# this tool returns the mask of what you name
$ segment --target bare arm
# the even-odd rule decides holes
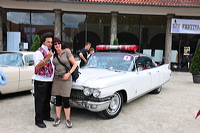
[[[80,58],[84,60],[85,64],[87,61],[84,57],[82,53],[79,53]]]
[[[48,52],[47,55],[47,57],[42,60],[36,65],[36,69],[39,69],[44,66],[49,59],[53,56],[53,53],[52,52]]]
[[[73,73],[77,66],[77,64],[75,59],[72,55],[69,59],[70,63],[71,61],[72,66],[71,71],[70,69],[69,73]]]
[[[73,73],[77,66],[77,64],[74,57],[72,56],[68,58],[72,65],[72,67],[69,72],[64,75],[62,79],[65,80],[67,80],[72,73]]]

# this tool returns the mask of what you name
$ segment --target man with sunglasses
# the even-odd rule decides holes
[[[53,36],[53,34],[47,33],[45,33],[45,34],[41,36],[41,38],[40,42],[42,43],[41,47],[37,50],[33,56],[34,60],[35,71],[34,80],[34,87],[35,107],[35,125],[41,128],[45,128],[46,126],[44,122],[43,123],[44,120],[49,121],[54,121],[54,119],[50,117],[50,110],[51,110],[50,106],[50,102],[52,85],[53,78],[54,72],[54,67],[52,63],[53,55],[51,48],[52,48]]]

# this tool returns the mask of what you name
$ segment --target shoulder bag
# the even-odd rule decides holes
[[[72,75],[72,79],[75,83],[78,78],[80,73],[78,69],[78,65],[74,71],[73,71],[71,75]],[[66,74],[67,73],[70,71],[69,67],[68,67],[60,61],[58,57],[56,55],[56,57],[60,64],[64,66],[66,70]],[[70,64],[72,67],[71,61]]]

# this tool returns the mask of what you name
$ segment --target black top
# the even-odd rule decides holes
[[[88,52],[87,51],[84,47],[80,52],[80,54],[81,52],[86,60],[87,58]],[[85,63],[83,59],[81,57],[80,67],[82,67]]]

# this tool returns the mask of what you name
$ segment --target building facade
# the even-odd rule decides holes
[[[200,20],[200,4],[199,0],[121,0],[39,0],[0,0],[0,50],[8,51],[13,49],[14,45],[20,48],[18,49],[29,50],[32,44],[35,35],[41,36],[43,33],[50,32],[56,36],[61,38],[66,47],[71,48],[74,53],[78,53],[80,49],[84,47],[85,42],[91,42],[93,47],[100,44],[112,45],[115,38],[118,39],[120,45],[129,45],[134,44],[139,46],[138,52],[145,53],[153,56],[158,63],[164,62],[165,63],[172,63],[171,67],[176,70],[184,71],[188,70],[191,59],[196,47],[198,39],[200,39],[200,34],[183,33],[172,33],[171,31],[172,19],[196,20]],[[185,55],[184,50],[185,48],[189,48],[189,54]]]

